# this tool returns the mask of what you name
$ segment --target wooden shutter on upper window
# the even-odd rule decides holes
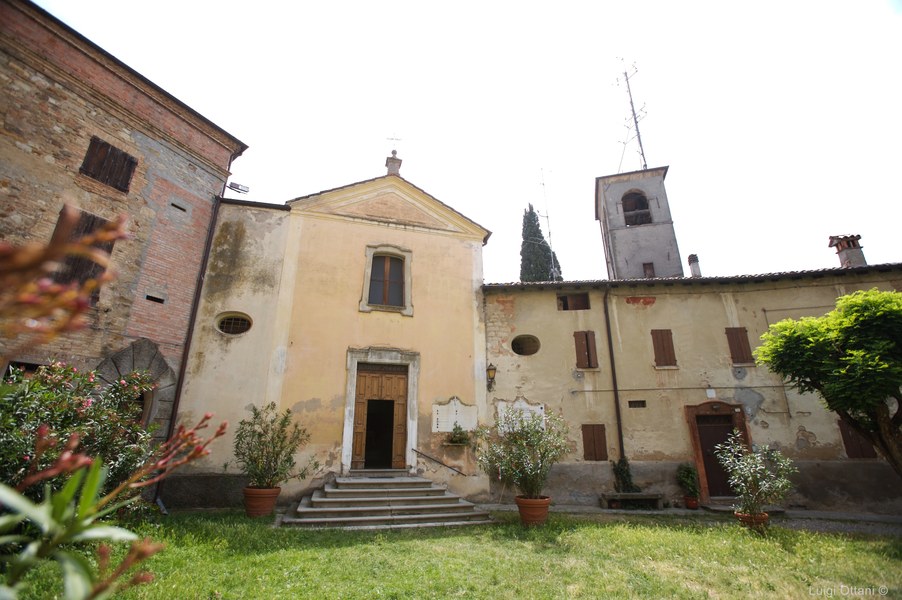
[[[606,440],[605,425],[601,424],[582,424],[582,433],[584,452],[584,460],[591,461],[606,461],[608,457],[607,451]]]
[[[846,450],[847,456],[851,459],[864,459],[877,458],[877,454],[871,443],[863,436],[853,429],[844,421],[841,418],[838,423],[842,439]]]
[[[132,176],[137,164],[137,159],[96,137],[92,137],[82,165],[80,169],[80,173],[121,191],[128,192]]]
[[[653,329],[651,333],[653,344],[655,359],[655,365],[659,367],[664,366],[677,366],[672,336],[672,331],[668,329]]]
[[[749,343],[747,329],[744,327],[737,327],[733,328],[726,328],[725,330],[732,359],[733,364],[754,363],[754,359]]]
[[[598,363],[594,331],[582,331],[578,332],[574,332],[577,368],[598,368]]]

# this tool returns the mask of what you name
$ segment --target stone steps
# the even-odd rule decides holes
[[[492,523],[489,513],[478,509],[471,503],[424,478],[411,476],[405,470],[392,474],[351,473],[348,477],[339,477],[332,483],[302,499],[296,508],[279,518],[279,526],[290,526],[316,528],[373,529],[476,525]]]

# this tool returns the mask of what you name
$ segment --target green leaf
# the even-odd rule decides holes
[[[21,514],[8,514],[6,515],[0,516],[0,532],[7,531],[15,527],[19,523],[25,519],[25,516]]]
[[[29,540],[30,538],[26,536],[22,535],[10,535],[6,536],[0,536],[0,547],[1,547],[7,544],[22,542]]]
[[[85,474],[85,469],[79,469],[72,474],[67,480],[63,488],[56,493],[49,495],[53,509],[53,517],[57,520],[65,520],[67,509],[70,505],[84,478]]]
[[[113,541],[117,542],[122,541],[132,541],[139,538],[136,534],[124,528],[114,526],[96,525],[88,528],[71,538],[72,541],[105,540]]]
[[[93,584],[93,573],[92,568],[85,558],[76,554],[71,554],[60,551],[54,554],[55,559],[61,564],[64,580],[64,592],[66,600],[82,600],[90,595]]]
[[[16,513],[18,513],[35,524],[45,532],[49,531],[55,526],[55,521],[53,520],[49,505],[43,503],[39,505],[33,503],[27,498],[12,488],[0,483],[0,504]]]
[[[107,471],[100,459],[95,459],[93,463],[90,467],[82,489],[77,512],[79,518],[83,517],[93,508],[97,501],[101,489],[106,478]]]

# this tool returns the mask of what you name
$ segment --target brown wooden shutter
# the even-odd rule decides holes
[[[578,332],[574,332],[577,368],[598,368],[598,363],[594,331],[582,331]]]
[[[81,286],[90,279],[98,279],[104,271],[103,267],[86,257],[73,255],[66,255],[61,264],[52,277],[55,282],[63,284],[75,283]],[[107,224],[106,220],[90,213],[80,212],[79,219],[69,236],[68,241],[74,241],[92,233]],[[93,247],[97,248],[108,254],[112,252],[113,241],[94,243]],[[99,287],[92,292],[92,305],[99,299]],[[55,232],[54,237],[60,234]]]
[[[582,424],[582,432],[584,451],[584,460],[591,461],[605,461],[608,459],[606,442],[605,424]]]
[[[588,293],[577,293],[579,294],[562,295],[557,297],[558,310],[588,310],[590,307]]]
[[[124,192],[128,191],[133,173],[137,165],[137,159],[96,137],[92,137],[80,170],[81,173],[98,181]]]
[[[842,439],[846,450],[847,456],[851,459],[864,459],[877,458],[877,454],[871,443],[863,436],[853,429],[844,421],[840,419],[838,423]]]
[[[725,330],[733,364],[754,363],[754,359],[751,348],[749,343],[747,329],[745,327],[725,328]]]
[[[656,366],[677,366],[672,337],[672,331],[668,329],[652,329],[651,333],[653,344]]]

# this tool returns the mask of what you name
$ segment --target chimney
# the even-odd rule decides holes
[[[397,158],[397,151],[392,149],[391,156],[386,158],[387,175],[396,175],[400,176],[399,172],[402,161],[401,159]]]
[[[689,267],[690,269],[691,277],[697,278],[702,276],[699,264],[698,256],[695,254],[690,254],[688,258]]]
[[[830,236],[829,241],[829,247],[836,247],[836,252],[839,257],[841,268],[847,268],[858,267],[867,265],[864,255],[858,240],[862,239],[860,235],[841,235],[839,236]]]

